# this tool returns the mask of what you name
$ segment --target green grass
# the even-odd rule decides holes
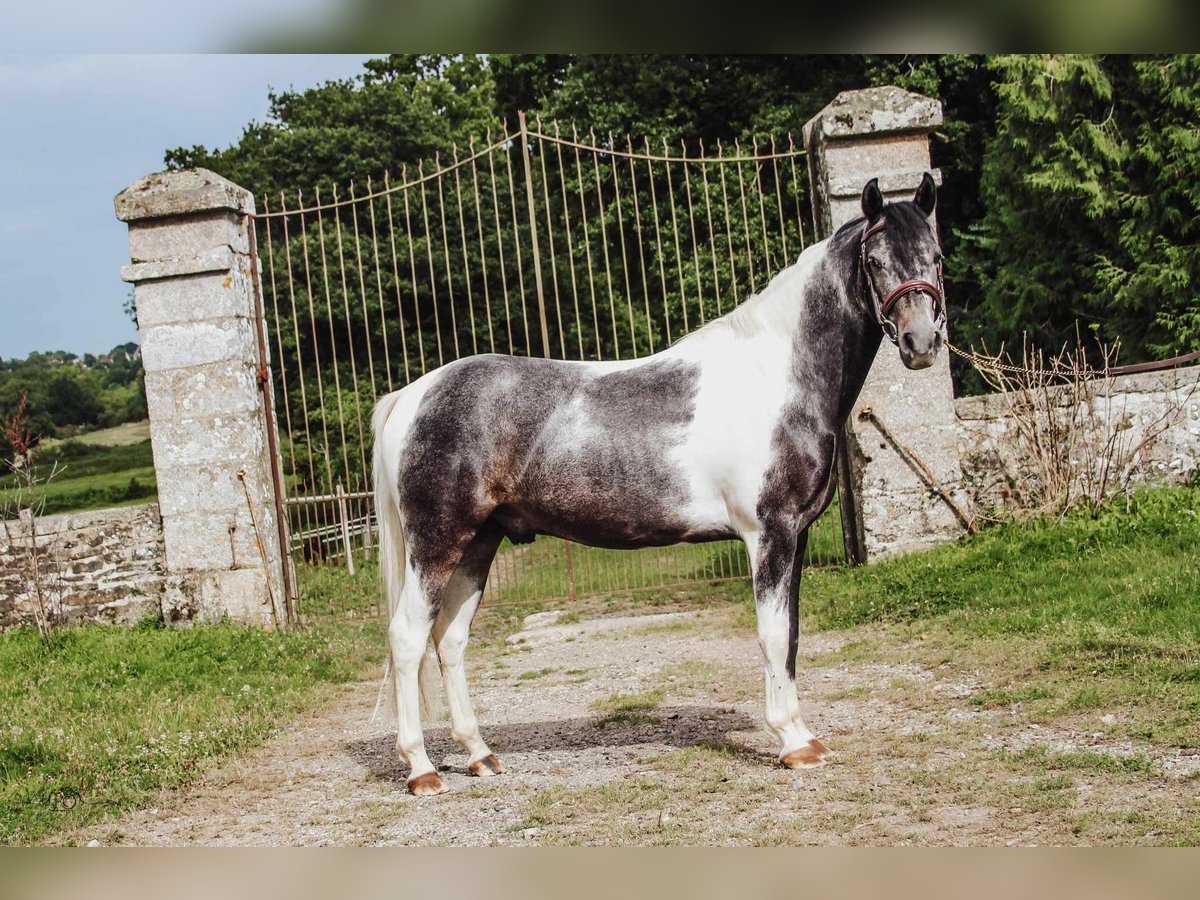
[[[546,667],[541,669],[526,671],[521,673],[517,676],[518,680],[524,680],[526,681],[539,679],[559,671],[555,667]]]
[[[649,714],[661,704],[666,692],[664,687],[632,694],[618,694],[596,701],[592,704],[593,708],[607,714],[597,720],[597,727],[602,728],[617,724],[657,723],[658,719]]]
[[[997,527],[949,545],[854,570],[806,575],[800,602],[809,627],[835,629],[875,622],[900,623],[935,645],[948,663],[978,666],[999,682],[972,701],[985,707],[1028,702],[1049,716],[1117,711],[1129,722],[1127,737],[1178,746],[1200,747],[1200,488],[1149,490],[1094,514]]]
[[[381,623],[343,623],[275,633],[229,625],[209,625],[175,631],[144,625],[122,629],[96,625],[59,629],[45,646],[31,628],[0,634],[0,821],[0,843],[26,844],[45,840],[49,835],[143,806],[158,790],[191,782],[208,764],[258,743],[287,722],[288,715],[325,697],[332,684],[379,673],[385,642]],[[79,800],[71,810],[62,802],[78,793]]]
[[[36,456],[35,475],[43,482],[35,488],[34,498],[45,498],[44,514],[105,508],[153,501],[158,496],[150,440],[114,446],[83,443],[81,438],[44,447]],[[28,503],[28,495],[21,490],[22,473],[6,473],[0,480],[0,510],[9,510],[16,505]],[[46,482],[56,463],[58,468],[52,479]]]
[[[109,428],[78,434],[68,440],[86,445],[108,447],[114,447],[145,442],[150,440],[150,429],[149,420],[139,422],[130,422]],[[43,446],[54,446],[64,442],[52,439],[43,442]]]

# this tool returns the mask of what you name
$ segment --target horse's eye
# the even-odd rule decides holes
[[[882,261],[875,257],[869,257],[869,262],[872,267],[876,269],[881,269],[884,267]]]

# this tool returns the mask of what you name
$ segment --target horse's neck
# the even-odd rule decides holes
[[[859,263],[851,240],[834,238],[808,248],[794,265],[780,272],[761,294],[754,296],[735,309],[650,359],[680,357],[715,368],[719,378],[731,381],[730,389],[753,392],[763,387],[763,379],[779,379],[778,390],[785,403],[805,406],[805,415],[816,427],[840,428],[856,400],[879,345],[881,331],[866,319],[863,306],[855,297]]]
[[[796,319],[791,346],[791,371],[796,393],[795,402],[804,403],[812,415],[829,427],[840,428],[857,399],[878,349],[882,332],[865,318],[862,304],[856,297],[859,262],[852,243],[837,237],[824,242],[824,252],[803,281],[802,291],[796,307]]]

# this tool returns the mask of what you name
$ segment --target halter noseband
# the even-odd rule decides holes
[[[884,297],[873,280],[868,264],[866,245],[868,238],[886,229],[886,220],[881,218],[875,225],[865,224],[860,240],[860,256],[863,272],[869,287],[869,291],[879,325],[893,344],[898,345],[898,336],[896,327],[887,316],[901,298],[911,293],[920,292],[927,294],[934,301],[935,315],[935,325],[940,326],[946,315],[941,261],[937,261],[937,286],[920,278],[903,282]]]

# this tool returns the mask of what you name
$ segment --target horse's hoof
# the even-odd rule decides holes
[[[448,789],[441,777],[435,772],[428,772],[408,780],[407,785],[411,793],[415,796],[433,796],[447,791]]]
[[[471,762],[468,767],[471,774],[480,777],[487,777],[501,774],[505,772],[505,768],[498,758],[493,754],[489,754],[481,759]]]
[[[825,765],[831,753],[820,741],[813,739],[805,746],[787,753],[780,757],[781,766],[791,769],[806,769],[817,768]]]

